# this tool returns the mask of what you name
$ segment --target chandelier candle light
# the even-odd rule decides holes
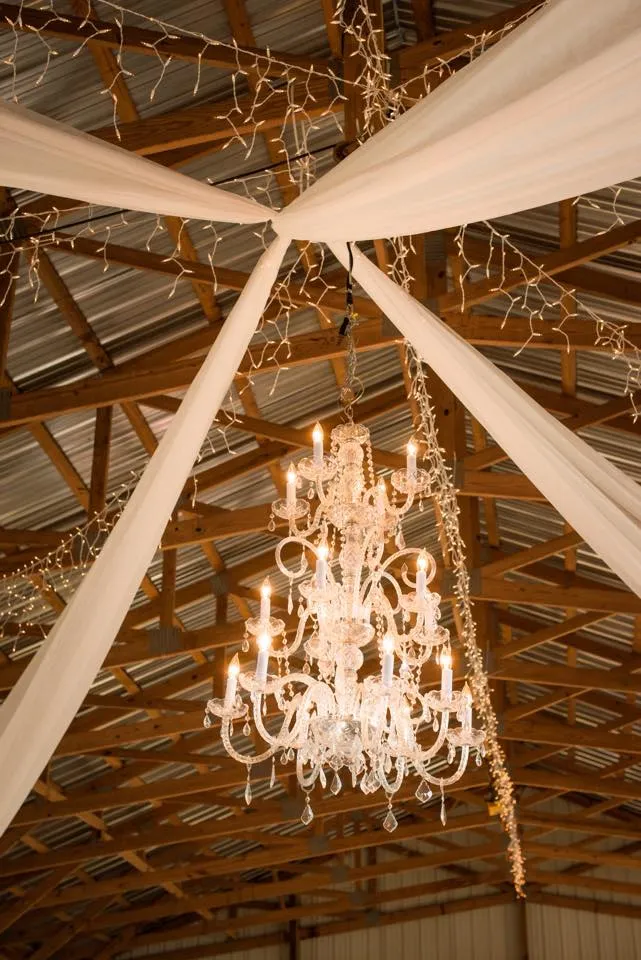
[[[306,796],[302,820],[307,825],[313,818],[310,794],[317,781],[336,795],[342,788],[341,771],[367,795],[382,789],[389,807],[383,825],[390,832],[398,825],[392,809],[393,798],[412,771],[420,780],[415,794],[422,803],[430,799],[434,787],[441,793],[441,820],[445,823],[444,790],[463,776],[472,749],[479,764],[484,753],[484,732],[472,727],[472,697],[467,682],[461,691],[454,691],[449,632],[440,625],[440,596],[428,588],[436,573],[435,559],[424,550],[404,546],[402,517],[431,490],[431,474],[417,466],[417,444],[408,442],[406,467],[391,474],[391,498],[383,478],[375,477],[369,431],[351,420],[332,429],[330,454],[325,454],[323,430],[318,423],[313,430],[313,454],[287,469],[285,498],[272,503],[272,516],[287,520],[290,533],[276,546],[275,562],[290,584],[288,613],[293,611],[293,583],[298,580],[298,626],[291,641],[284,621],[272,616],[270,582],[261,585],[259,616],[246,620],[245,652],[254,636],[257,654],[254,670],[241,669],[237,654],[230,662],[224,699],[210,699],[206,706],[205,725],[220,717],[223,747],[247,769],[246,802],[251,803],[251,767],[272,758],[272,787],[275,782],[275,758],[296,763],[297,779]],[[440,688],[426,690],[422,672],[433,652],[441,672]],[[263,739],[265,750],[244,754],[234,723],[242,723],[243,736]],[[303,480],[308,482],[307,497],[298,496]],[[381,668],[371,669],[376,660],[365,655],[375,651]]]

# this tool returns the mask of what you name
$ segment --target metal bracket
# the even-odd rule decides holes
[[[229,592],[229,581],[227,575],[221,572],[220,574],[216,574],[210,578],[213,593],[217,597],[227,595]]]
[[[150,653],[157,655],[166,654],[183,651],[182,637],[181,632],[175,627],[162,626],[158,628],[148,629],[149,645]]]

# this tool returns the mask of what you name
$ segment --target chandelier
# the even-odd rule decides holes
[[[351,419],[351,405],[349,418],[331,431],[330,450],[325,453],[323,429],[317,424],[313,432],[313,454],[286,470],[286,497],[273,502],[270,529],[275,529],[275,518],[286,521],[289,534],[279,541],[275,554],[276,565],[289,582],[288,614],[293,614],[293,587],[297,582],[297,623],[294,630],[273,614],[270,580],[262,583],[259,615],[246,620],[245,653],[255,643],[256,655],[252,669],[241,668],[237,653],[229,663],[225,697],[207,701],[205,727],[219,717],[224,750],[247,769],[246,802],[251,803],[251,767],[272,759],[272,787],[275,783],[275,759],[295,763],[297,780],[306,797],[301,821],[308,825],[313,818],[310,794],[317,782],[336,796],[347,779],[366,794],[382,791],[389,807],[382,825],[391,833],[398,825],[392,809],[393,799],[409,775],[418,776],[417,799],[425,803],[435,787],[441,794],[441,821],[445,824],[444,790],[463,776],[472,749],[480,766],[484,752],[484,732],[472,727],[472,697],[467,682],[461,691],[454,691],[449,632],[440,625],[440,596],[429,588],[437,570],[435,560],[426,550],[405,547],[401,522],[415,503],[421,509],[432,484],[430,474],[417,466],[417,444],[408,442],[406,466],[392,473],[390,492],[384,479],[375,476],[369,430]],[[440,670],[440,685],[430,690],[423,679],[423,668],[433,655]],[[252,752],[243,752],[239,733],[251,738]]]

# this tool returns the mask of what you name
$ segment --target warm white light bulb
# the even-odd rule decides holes
[[[395,639],[389,634],[384,637],[382,644],[383,652],[387,654],[393,653],[395,645],[394,640]]]
[[[238,654],[235,654],[231,660],[228,667],[228,676],[234,677],[238,675],[240,671],[240,666]]]
[[[413,441],[409,441],[407,445],[407,454],[411,456],[416,456],[417,452],[417,446]]]
[[[270,582],[267,577],[263,582],[260,589],[261,597],[267,598],[271,596],[271,586]]]
[[[324,433],[320,423],[317,422],[314,427],[312,435],[313,441],[316,442],[322,441],[324,437]]]
[[[286,475],[286,479],[288,483],[295,483],[297,479],[297,474],[295,468],[291,464]]]
[[[272,640],[271,636],[267,633],[263,633],[258,636],[257,642],[258,646],[261,651],[266,651],[270,649]]]
[[[452,665],[452,658],[450,654],[444,651],[441,656],[441,667],[447,669],[451,669]]]
[[[462,690],[462,696],[464,700],[468,705],[472,703],[472,694],[469,686],[466,681]]]
[[[424,554],[420,554],[417,561],[417,566],[419,570],[425,571],[427,568],[427,559]]]
[[[328,558],[329,552],[328,546],[325,544],[320,544],[317,549],[317,552],[319,559],[325,560]]]

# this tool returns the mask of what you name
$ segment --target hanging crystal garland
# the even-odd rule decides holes
[[[246,802],[251,803],[250,768],[279,755],[284,763],[295,762],[297,779],[306,797],[301,820],[307,825],[313,817],[310,793],[317,783],[338,795],[346,778],[367,795],[382,790],[389,808],[382,825],[390,832],[397,826],[391,803],[408,775],[419,777],[416,795],[420,802],[429,800],[435,787],[441,795],[441,820],[445,823],[444,790],[462,777],[473,749],[479,763],[484,753],[484,732],[472,726],[472,696],[467,682],[461,691],[454,691],[449,632],[440,625],[440,596],[429,588],[436,573],[436,561],[427,551],[404,546],[402,518],[431,491],[432,474],[417,465],[418,444],[409,440],[405,467],[392,473],[390,494],[384,479],[375,475],[369,430],[353,420],[353,406],[363,389],[356,375],[356,356],[352,334],[354,322],[350,271],[347,287],[347,314],[341,330],[347,344],[346,377],[340,396],[346,420],[331,431],[329,454],[325,452],[323,431],[319,423],[313,430],[313,453],[286,471],[286,496],[272,504],[272,516],[287,521],[288,533],[275,550],[276,565],[289,582],[288,613],[293,614],[295,582],[298,596],[298,623],[292,639],[284,621],[272,615],[270,580],[262,583],[259,615],[246,620],[246,636],[254,638],[256,653],[254,669],[242,669],[237,655],[230,662],[224,699],[208,700],[204,725],[211,726],[211,717],[220,717],[222,742],[228,754],[247,768]],[[235,722],[255,745],[261,739],[265,747],[247,755],[233,745]],[[440,687],[426,691],[422,671],[433,655],[440,668]]]

